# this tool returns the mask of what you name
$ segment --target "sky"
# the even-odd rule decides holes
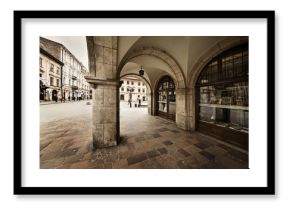
[[[86,40],[85,36],[43,36],[43,37],[54,41],[62,44],[81,62],[82,62],[84,66],[88,69],[89,69],[88,64],[88,60],[87,47]]]

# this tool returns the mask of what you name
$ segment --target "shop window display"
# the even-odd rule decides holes
[[[249,125],[249,106],[248,67],[248,43],[234,48],[227,51],[212,59],[205,67],[200,74],[199,78],[196,85],[197,101],[197,129],[216,136],[221,139],[227,139],[231,136],[235,136],[231,133],[231,129],[234,133],[244,133],[244,136],[248,137]],[[236,139],[238,145],[245,147],[249,145],[240,145],[244,143],[248,140],[243,139]]]

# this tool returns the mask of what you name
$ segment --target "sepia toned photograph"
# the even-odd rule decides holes
[[[249,48],[249,36],[39,36],[39,100],[40,108],[39,169],[249,169],[249,106]]]

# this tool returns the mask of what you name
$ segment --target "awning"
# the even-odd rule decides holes
[[[78,90],[78,86],[72,86],[72,90]]]
[[[49,87],[45,81],[41,80],[40,80],[39,84],[40,82],[40,87],[43,89],[47,89]]]

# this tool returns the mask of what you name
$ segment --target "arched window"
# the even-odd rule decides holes
[[[157,115],[158,115],[165,118],[170,119],[175,121],[176,105],[175,101],[176,101],[175,97],[176,95],[174,82],[170,76],[163,76],[159,81],[156,92],[157,96],[156,97],[157,103],[156,101],[157,107]]]
[[[197,99],[196,97],[197,110],[196,114],[197,122],[196,126],[199,131],[236,145],[246,149],[248,149],[248,117],[249,113],[248,104],[249,101],[248,96],[248,44],[245,44],[226,51],[211,60],[201,72],[196,85]]]

